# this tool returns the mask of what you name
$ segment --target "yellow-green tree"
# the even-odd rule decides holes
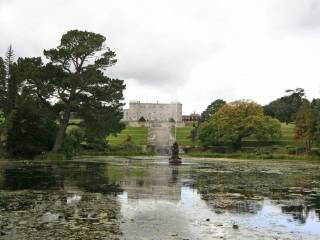
[[[238,149],[241,145],[243,137],[244,138],[252,135],[256,137],[258,141],[276,140],[281,134],[280,130],[281,126],[279,121],[270,117],[264,116],[263,108],[255,102],[246,100],[240,100],[226,104],[216,112],[208,123],[199,127],[201,132],[199,135],[200,142],[208,146],[211,142],[213,146],[218,143],[231,145]]]

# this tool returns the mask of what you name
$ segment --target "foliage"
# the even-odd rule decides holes
[[[0,109],[2,109],[3,110],[6,105],[6,91],[7,87],[6,74],[6,69],[4,60],[0,57]]]
[[[99,34],[84,31],[72,30],[63,35],[60,44],[57,48],[44,51],[44,55],[50,60],[45,66],[40,58],[19,58],[12,69],[17,83],[12,89],[16,89],[15,93],[27,92],[32,96],[37,98],[45,105],[49,108],[55,119],[59,118],[59,126],[52,151],[57,153],[63,144],[67,128],[70,123],[70,118],[71,114],[83,120],[78,126],[83,129],[88,142],[95,138],[104,139],[107,134],[116,133],[125,126],[119,121],[122,117],[121,106],[122,108],[123,91],[125,87],[122,80],[108,78],[104,73],[105,69],[116,63],[115,57],[115,53],[104,45],[105,37]]]
[[[6,96],[4,109],[5,117],[8,117],[12,110],[15,108],[18,94],[18,80],[16,74],[16,65],[14,62],[14,53],[11,45],[10,45],[6,54],[5,62],[6,72]]]
[[[107,147],[106,136],[116,133],[120,131],[125,128],[125,124],[120,121],[122,117],[122,113],[120,109],[111,109],[107,107],[103,107],[89,110],[88,108],[81,109],[81,113],[78,116],[82,117],[83,119],[79,126],[81,126],[84,131],[84,140],[87,144],[87,148],[97,151],[103,151]]]
[[[11,157],[18,158],[32,158],[36,155],[46,151],[48,151],[52,148],[54,141],[55,134],[57,129],[57,125],[43,107],[32,99],[26,98],[23,103],[19,104],[19,106],[12,110],[8,117],[7,124],[8,131],[7,136],[6,148]]]
[[[56,152],[60,150],[65,136],[66,129],[69,123],[71,112],[77,117],[83,119],[79,127],[85,128],[85,133],[89,135],[88,139],[92,138],[92,135],[96,135],[100,138],[104,137],[109,134],[118,132],[124,126],[118,122],[122,117],[121,106],[122,108],[123,91],[125,87],[122,80],[108,78],[104,74],[104,70],[116,63],[114,52],[104,45],[105,37],[99,34],[84,31],[72,30],[63,35],[61,39],[60,45],[56,48],[44,51],[44,55],[49,59],[49,63],[44,66],[40,58],[24,59],[20,59],[24,67],[24,74],[23,79],[28,85],[29,89],[33,91],[42,101],[51,106],[53,111],[59,116],[59,128],[52,151]]]
[[[281,126],[280,121],[269,116],[261,116],[263,117],[259,117],[254,130],[253,135],[257,140],[258,142],[277,141],[281,136]]]
[[[281,135],[281,127],[280,122],[269,117],[264,116],[262,107],[254,102],[242,100],[243,101],[237,101],[227,104],[220,108],[220,110],[214,114],[213,118],[208,122],[202,123],[199,128],[199,139],[202,146],[206,147],[221,144],[231,145],[236,148],[240,147],[243,138],[253,135],[260,141],[264,141],[271,138],[275,139]]]
[[[264,107],[265,114],[278,119],[282,122],[288,123],[293,122],[294,122],[296,118],[296,114],[301,105],[305,102],[307,102],[307,99],[305,97],[305,93],[304,89],[300,88],[298,88],[294,90],[288,90],[285,92],[290,94],[285,96],[284,96],[269,103],[269,104]]]
[[[214,101],[209,105],[208,106],[205,111],[203,111],[200,117],[199,122],[200,123],[202,123],[209,120],[222,106],[226,104],[226,102],[225,101],[221,99],[218,99]]]
[[[210,146],[219,145],[220,143],[220,138],[218,126],[216,122],[217,121],[212,120],[210,121],[206,121],[201,124],[200,125],[198,129],[198,137],[200,141],[200,145],[204,147],[204,148],[208,148]]]
[[[81,144],[84,138],[84,136],[82,132],[78,130],[72,130],[66,134],[65,139],[62,146],[61,152],[65,154],[66,159],[71,159],[71,158],[79,153],[81,149]]]
[[[320,99],[313,99],[310,106],[311,108],[311,122],[312,120],[311,127],[312,125],[311,130],[313,134],[314,140],[316,143],[320,143]]]
[[[91,151],[100,151],[102,152],[106,150],[107,148],[107,142],[105,138],[93,138],[91,139],[87,139],[86,144],[84,146],[85,149]]]
[[[4,113],[0,110],[0,143],[2,139],[1,138],[3,134],[4,123],[5,123]]]
[[[296,118],[295,134],[295,138],[303,141],[307,152],[310,152],[314,143],[314,142],[319,143],[320,141],[320,99],[312,99],[314,100],[310,103],[308,102],[304,102],[300,107],[297,113]]]

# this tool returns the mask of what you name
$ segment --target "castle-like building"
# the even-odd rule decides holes
[[[182,104],[177,102],[173,103],[143,103],[139,101],[131,101],[129,104],[129,109],[124,109],[123,111],[124,115],[123,120],[128,122],[133,121],[138,121],[142,119],[151,122],[167,122],[173,120],[177,122],[182,122]]]

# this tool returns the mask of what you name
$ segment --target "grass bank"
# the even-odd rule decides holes
[[[147,145],[147,141],[148,129],[145,127],[127,127],[115,136],[112,135],[107,137],[107,139],[108,143],[112,146],[116,146],[120,145],[128,139],[128,137],[130,137],[132,142],[137,145],[142,146]]]
[[[299,160],[320,159],[320,149],[318,145],[314,145],[313,151],[309,155],[303,153],[304,146],[303,142],[294,138],[294,132],[295,124],[281,124],[281,138],[276,141],[271,141],[262,143],[257,141],[254,137],[248,137],[242,140],[242,146],[239,150],[235,151],[226,146],[213,146],[206,150],[202,150],[198,141],[192,142],[190,137],[190,133],[193,127],[193,124],[187,124],[185,127],[177,129],[177,140],[179,144],[186,152],[185,156],[197,157],[220,158],[247,159],[295,159]],[[174,129],[172,129],[172,130],[174,134]]]
[[[185,127],[180,128],[176,128],[176,131],[173,127],[171,130],[172,136],[175,136],[175,132],[176,134],[176,139],[179,144],[179,145],[184,146],[191,146],[193,147],[198,146],[198,141],[192,142],[190,135],[191,131],[193,128],[193,123],[186,123]]]

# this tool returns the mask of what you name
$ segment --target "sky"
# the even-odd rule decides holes
[[[43,50],[58,47],[61,36],[69,30],[75,29],[91,31],[102,34],[107,38],[106,45],[116,52],[118,61],[116,65],[106,71],[109,76],[125,80],[127,87],[124,93],[126,103],[132,100],[139,100],[143,102],[171,102],[178,101],[183,104],[183,113],[188,114],[194,111],[200,113],[214,100],[220,98],[228,102],[240,99],[250,99],[262,105],[284,95],[286,89],[304,88],[309,99],[320,96],[320,0],[151,0],[27,0],[0,0],[0,55],[4,55],[9,45],[12,44],[16,57],[43,56]]]

